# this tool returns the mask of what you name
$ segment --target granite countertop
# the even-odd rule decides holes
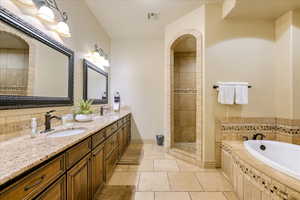
[[[286,187],[291,188],[296,191],[300,193],[300,181],[286,174],[281,172],[278,170],[273,168],[268,165],[257,159],[248,152],[244,145],[242,141],[222,141],[222,145],[223,145],[230,149],[233,154],[253,168],[276,181],[280,183],[285,185]]]
[[[56,155],[77,143],[90,136],[101,129],[123,117],[130,113],[130,111],[126,109],[122,109],[119,113],[110,113],[102,117],[102,116],[95,117],[94,121],[86,123],[74,123],[74,128],[85,128],[86,130],[84,133],[76,135],[71,136],[52,138],[47,136],[50,134],[41,134],[35,138],[31,138],[30,135],[27,135],[6,141],[0,143],[0,185],[1,185],[14,178],[26,171],[34,167],[53,156]],[[64,129],[62,126],[59,126],[54,129],[59,130]]]

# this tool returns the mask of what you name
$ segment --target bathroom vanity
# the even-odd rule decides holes
[[[87,129],[85,133],[73,136],[52,138],[47,134],[32,139],[31,137],[17,139],[5,142],[0,147],[1,152],[0,181],[0,200],[42,199],[69,200],[87,200],[92,199],[97,191],[101,190],[102,186],[110,179],[117,163],[129,144],[131,137],[131,115],[129,111],[120,111],[122,112],[109,116],[100,117],[94,121],[89,123],[76,125]]]

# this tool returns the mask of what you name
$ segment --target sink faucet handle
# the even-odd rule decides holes
[[[52,113],[57,111],[55,110],[51,110],[45,113],[48,115]]]

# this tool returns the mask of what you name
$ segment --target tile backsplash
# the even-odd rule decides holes
[[[4,141],[15,137],[24,135],[30,133],[31,119],[33,118],[37,118],[38,125],[38,129],[41,130],[44,128],[44,116],[47,111],[52,110],[57,110],[53,114],[57,116],[61,116],[66,114],[73,113],[75,107],[57,107],[35,108],[24,109],[6,110],[0,110],[0,141]],[[52,123],[54,127],[55,126],[60,125],[62,121],[54,119]],[[96,113],[100,112],[99,111],[99,104],[92,107]]]

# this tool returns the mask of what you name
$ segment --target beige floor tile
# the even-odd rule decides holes
[[[141,172],[138,186],[138,191],[170,191],[169,181],[168,180],[167,173],[163,172]]]
[[[153,159],[151,160],[158,159],[165,159],[165,153],[163,152],[155,152],[152,151],[148,152],[144,152],[144,159]]]
[[[190,192],[191,200],[227,200],[225,196],[224,196],[222,192]]]
[[[169,160],[165,159],[163,160],[154,160],[154,167],[155,171],[179,171],[179,168],[178,168],[176,160]]]
[[[139,181],[139,173],[135,172],[114,172],[114,173],[109,182],[108,185],[137,185]]]
[[[154,192],[136,192],[134,198],[135,196],[134,200],[154,200]]]
[[[203,191],[202,187],[201,186],[198,181],[195,173],[176,172],[169,172],[168,175],[171,191]]]
[[[202,169],[201,168],[197,166],[184,161],[177,160],[177,163],[180,171],[187,172],[195,172],[199,171],[199,173]]]
[[[225,178],[220,172],[197,172],[196,174],[199,181],[205,192],[206,191],[232,191],[232,188],[228,181]]]
[[[186,192],[156,192],[155,195],[155,200],[190,200],[189,194]]]
[[[223,193],[227,200],[239,200],[235,193],[233,192],[225,192]]]
[[[133,165],[129,166],[128,170],[131,171],[154,171],[154,163],[153,165],[154,161],[153,160],[145,159],[143,159],[140,164],[141,165]]]

